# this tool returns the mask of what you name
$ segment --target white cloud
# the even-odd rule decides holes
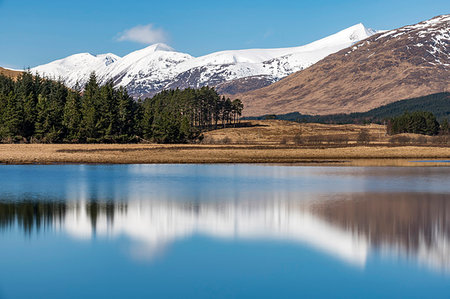
[[[155,28],[153,24],[149,24],[147,25],[139,25],[127,30],[119,34],[118,41],[130,41],[145,44],[165,43],[168,39],[167,33],[163,29]]]

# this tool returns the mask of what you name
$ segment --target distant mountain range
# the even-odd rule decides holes
[[[188,54],[177,52],[165,44],[156,44],[121,57],[110,53],[95,56],[88,53],[77,54],[43,65],[32,68],[31,71],[51,78],[63,80],[69,87],[74,87],[77,83],[84,86],[91,72],[95,71],[98,77],[102,83],[112,79],[116,86],[125,86],[133,97],[140,97],[151,96],[164,89],[210,86],[217,86],[219,90],[225,93],[237,93],[255,89],[269,85],[291,74],[309,67],[327,56],[350,46],[373,35],[377,32],[362,25],[358,24],[337,33],[304,46],[290,48],[223,51],[196,58]]]
[[[290,112],[298,112],[302,114],[322,115],[342,113],[363,112],[400,100],[442,92],[450,91],[450,15],[442,15],[423,22],[374,35],[350,47],[329,56],[305,70],[298,72],[271,85],[260,89],[237,95],[243,102],[245,106],[244,112],[245,116],[256,116],[268,114],[284,114]]]
[[[92,55],[88,53],[77,54],[30,70],[50,78],[63,80],[70,88],[78,84],[83,85],[94,70],[102,84],[111,79],[116,86],[125,86],[134,98],[151,96],[165,89],[210,86],[214,86],[220,93],[242,99],[244,106],[244,116],[257,116],[273,114],[299,113],[303,115],[322,115],[363,112],[404,99],[412,98],[450,91],[450,15],[441,15],[426,21],[389,31],[374,31],[359,24],[307,45],[293,48],[237,50],[219,52],[196,58],[188,54],[177,52],[165,44],[157,44],[121,57],[113,54]]]

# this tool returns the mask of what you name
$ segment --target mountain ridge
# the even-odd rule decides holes
[[[347,47],[374,34],[374,30],[367,28],[360,23],[308,44],[302,46],[287,48],[235,50],[221,51],[198,57],[194,57],[185,53],[177,52],[172,48],[164,44],[156,44],[133,52],[123,57],[112,54],[93,55],[88,53],[75,54],[31,69],[34,73],[64,81],[69,87],[73,87],[78,83],[83,86],[91,72],[95,71],[101,83],[112,80],[116,86],[125,86],[134,97],[150,96],[164,89],[210,86],[215,86],[229,81],[248,77],[265,76],[268,81],[275,82],[288,75],[308,67],[330,54]]]

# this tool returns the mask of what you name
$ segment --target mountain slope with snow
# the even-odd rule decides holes
[[[102,83],[112,79],[116,86],[125,86],[134,97],[150,96],[164,89],[208,86],[215,86],[238,79],[257,76],[266,82],[275,82],[295,72],[305,69],[327,56],[352,45],[373,35],[375,31],[368,29],[360,23],[337,33],[304,46],[288,48],[270,49],[254,49],[217,52],[200,57],[193,57],[188,54],[177,52],[165,44],[156,44],[129,54],[121,58],[113,54],[106,54],[94,56],[88,53],[77,54],[48,64],[35,67],[31,71],[49,77],[63,80],[68,86],[73,87],[78,83],[83,85],[94,70]],[[253,88],[247,86],[248,91]]]
[[[267,87],[237,95],[243,102],[245,106],[244,112],[245,116],[255,116],[268,114],[282,114],[292,112],[299,112],[303,114],[326,114],[360,112],[364,112],[399,100],[448,91],[450,87],[450,15],[442,15],[414,25],[405,26],[401,28],[376,34],[348,48],[342,50],[329,56],[305,70],[291,75]]]
[[[70,87],[75,87],[76,84],[84,85],[92,72],[94,71],[100,75],[108,72],[110,66],[120,59],[117,55],[111,54],[92,55],[88,53],[82,53],[76,54],[63,59],[57,60],[48,64],[42,65],[30,70],[34,73],[38,73],[43,76],[53,79],[62,80]]]

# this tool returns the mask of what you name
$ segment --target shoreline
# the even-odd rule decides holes
[[[93,164],[248,164],[308,166],[445,166],[449,167],[450,163],[441,160],[450,160],[450,147],[412,146],[400,146],[396,147],[379,145],[338,147],[330,147],[322,146],[317,148],[264,145],[168,145],[146,144],[0,144],[0,164],[5,165]],[[436,159],[436,162],[428,162]]]

